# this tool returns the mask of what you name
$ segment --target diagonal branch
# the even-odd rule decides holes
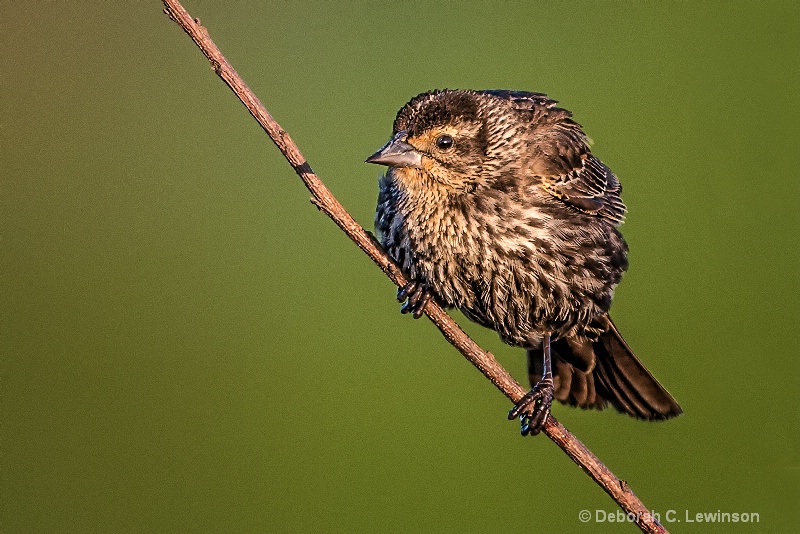
[[[361,227],[335,198],[313,171],[289,135],[274,119],[224,57],[198,19],[193,19],[177,0],[164,0],[166,14],[184,29],[210,62],[214,71],[233,91],[270,137],[299,176],[312,195],[311,201],[340,227],[356,245],[368,255],[395,284],[401,287],[408,282],[399,268],[386,254],[372,236]],[[550,414],[542,431],[555,443],[599,485],[604,489],[635,522],[644,533],[668,533],[636,496],[625,481],[618,478],[584,445]],[[447,339],[505,395],[515,404],[527,392],[496,360],[493,355],[479,347],[455,322],[444,310],[432,300],[425,306],[425,313]]]

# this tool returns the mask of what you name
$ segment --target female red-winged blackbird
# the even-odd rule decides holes
[[[418,95],[398,112],[391,140],[366,161],[390,167],[381,179],[375,226],[382,244],[411,282],[398,292],[398,299],[405,302],[401,311],[420,317],[430,297],[443,306],[458,308],[470,319],[498,332],[505,343],[526,348],[532,389],[509,413],[510,420],[520,416],[522,435],[538,433],[549,415],[552,398],[578,407],[603,409],[609,402],[620,411],[641,419],[660,420],[681,414],[681,408],[631,351],[608,316],[614,289],[627,267],[627,246],[618,229],[627,211],[620,197],[621,187],[617,177],[590,152],[588,139],[569,113],[543,94],[500,90],[490,91],[444,90]]]

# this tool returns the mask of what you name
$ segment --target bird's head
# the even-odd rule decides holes
[[[570,113],[555,107],[556,102],[539,93],[496,90],[482,91],[460,90],[442,90],[424,93],[415,97],[399,111],[394,124],[393,135],[389,142],[365,161],[390,167],[389,176],[408,192],[426,194],[437,192],[448,195],[469,192],[482,185],[491,185],[502,179],[516,174],[532,155],[530,148],[540,130],[544,130],[562,121],[569,121]]]
[[[469,191],[479,183],[487,156],[488,141],[487,119],[479,94],[471,91],[436,91],[417,96],[400,110],[394,123],[393,135],[387,144],[365,161],[390,166],[390,175],[409,191],[422,193],[434,190],[449,193]]]

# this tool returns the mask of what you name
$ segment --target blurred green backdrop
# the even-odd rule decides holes
[[[522,439],[504,414],[511,405],[443,340],[428,321],[400,316],[391,283],[310,202],[297,177],[183,32],[164,16],[159,2],[2,2],[2,157],[0,189],[0,403],[0,532],[612,532],[636,528],[597,520],[617,506],[546,438]],[[798,174],[800,55],[797,2],[347,3],[186,2],[189,12],[202,20],[227,57],[297,142],[316,171],[362,224],[371,229],[379,169],[361,162],[387,139],[396,110],[415,94],[433,88],[510,88],[546,92],[572,111],[596,142],[593,149],[622,178],[630,211],[624,231],[632,250],[630,271],[617,293],[613,314],[630,344],[685,408],[685,416],[664,424],[644,424],[611,412],[587,413],[557,405],[554,412],[666,521],[679,532],[796,532],[800,461],[798,453]],[[525,377],[523,351],[503,346],[493,333],[468,324],[467,329],[521,380]],[[759,513],[759,524],[687,524],[685,512]],[[587,524],[577,518],[582,509],[593,515]]]

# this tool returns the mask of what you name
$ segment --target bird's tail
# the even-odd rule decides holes
[[[584,408],[604,409],[609,403],[619,411],[640,419],[651,420],[664,420],[681,414],[682,410],[676,401],[645,367],[628,346],[613,323],[608,319],[609,328],[597,341],[577,340],[571,338],[555,340],[552,344],[552,361],[556,399],[567,404]],[[531,381],[535,384],[541,375],[542,363],[541,349],[528,349],[528,362]]]

